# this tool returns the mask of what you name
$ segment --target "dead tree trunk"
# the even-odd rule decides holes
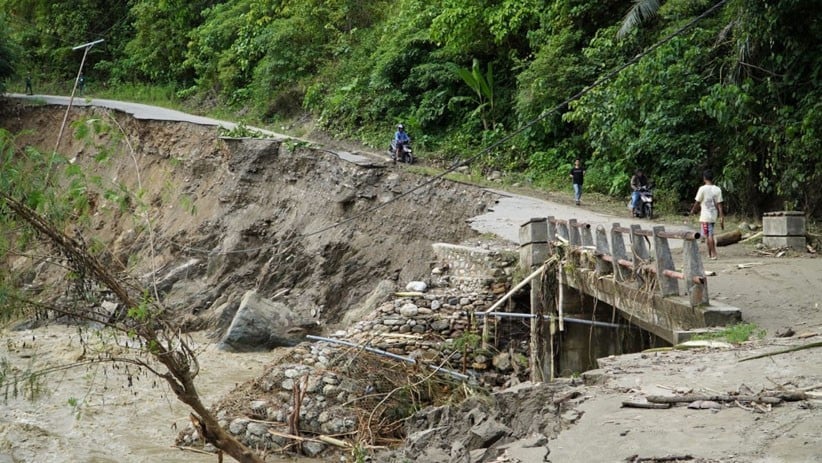
[[[715,236],[716,246],[725,246],[739,242],[742,238],[741,230],[735,230],[724,233]]]
[[[151,365],[143,364],[148,370],[166,380],[179,400],[189,406],[195,412],[204,439],[241,463],[264,463],[263,459],[220,427],[216,418],[202,402],[193,381],[199,368],[195,354],[184,341],[174,334],[179,332],[162,317],[164,312],[161,307],[153,306],[149,312],[155,315],[132,325],[121,324],[114,327],[124,332],[134,331],[145,343],[147,352],[167,368],[166,372],[157,371]],[[127,309],[140,307],[140,303],[108,269],[78,241],[68,236],[35,211],[4,192],[0,192],[0,198],[6,203],[13,213],[33,227],[64,253],[74,266],[81,267],[82,274],[88,274],[111,290]]]

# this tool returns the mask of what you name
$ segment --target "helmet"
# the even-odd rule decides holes
[[[398,124],[397,127],[398,130],[404,130],[404,125],[402,124]]]

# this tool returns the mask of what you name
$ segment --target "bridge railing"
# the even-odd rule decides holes
[[[600,276],[612,275],[615,280],[624,284],[634,283],[657,292],[663,297],[679,295],[679,280],[683,280],[692,307],[709,303],[706,278],[698,246],[700,234],[692,231],[666,231],[663,226],[655,226],[648,231],[636,223],[627,228],[613,222],[609,230],[600,224],[592,234],[591,224],[571,219],[565,220],[552,217],[534,219],[523,225],[520,231],[521,255],[525,257],[522,265],[532,267],[540,263],[538,259],[549,256],[560,242],[567,246],[576,265],[586,265],[579,256],[586,255],[593,257],[593,270]],[[682,240],[681,270],[678,270],[669,242],[673,239]]]

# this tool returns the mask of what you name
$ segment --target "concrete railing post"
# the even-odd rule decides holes
[[[529,361],[531,373],[531,380],[535,382],[545,381],[552,378],[553,373],[550,369],[549,328],[546,318],[546,310],[540,278],[535,278],[531,281],[530,304],[532,317],[530,321],[530,349],[531,355]],[[532,218],[530,221],[520,227],[519,234],[521,249],[521,260],[524,254],[525,259],[521,261],[521,266],[530,271],[543,265],[548,258],[549,245],[548,240],[548,220],[544,218]],[[522,251],[525,247],[527,251]]]
[[[646,244],[646,238],[637,232],[641,230],[641,226],[637,224],[632,224],[630,228],[631,230],[631,246],[632,252],[633,274],[634,278],[642,279],[642,275],[640,273],[642,266],[650,261],[650,255],[648,247]]]
[[[582,242],[579,231],[579,227],[577,225],[577,219],[569,219],[568,221],[569,239],[569,243],[574,247],[582,246]]]
[[[555,220],[553,216],[547,217],[548,240],[550,242],[556,241],[557,237],[557,228]]]
[[[619,230],[621,227],[619,223],[614,223],[612,227],[611,236],[611,253],[613,260],[613,264],[615,279],[620,282],[627,280],[630,275],[630,271],[619,264],[619,260],[627,260],[627,253],[623,233]]]
[[[705,277],[702,261],[699,253],[698,240],[685,240],[683,244],[683,258],[684,262],[683,267],[687,293],[690,300],[691,307],[695,307],[701,305],[708,305],[709,303],[707,280]]]
[[[603,258],[604,255],[608,255],[609,253],[607,234],[604,226],[598,225],[596,231],[596,271],[598,275],[605,275],[615,272],[612,265]]]
[[[656,257],[657,279],[659,283],[659,288],[662,296],[679,295],[678,279],[667,275],[666,270],[675,271],[675,267],[667,238],[658,235],[665,230],[664,226],[656,226],[653,228],[654,236],[654,246]]]
[[[520,252],[520,267],[529,272],[535,268],[541,266],[548,258],[548,223],[546,218],[532,218],[526,223],[520,226],[519,232]]]
[[[557,221],[557,235],[561,238],[565,240],[570,242],[569,229],[568,224],[564,221]]]
[[[589,226],[584,226],[586,227],[582,227],[581,233],[582,239],[582,246],[594,246],[594,242],[591,230]]]

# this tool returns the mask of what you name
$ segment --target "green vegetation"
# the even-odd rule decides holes
[[[239,123],[233,129],[228,129],[224,127],[220,127],[220,132],[221,136],[225,137],[236,138],[270,138],[270,137],[255,129],[247,126],[243,123]]]
[[[89,229],[93,216],[106,215],[108,220],[133,221],[139,234],[152,228],[147,195],[137,174],[135,185],[94,175],[94,169],[70,159],[58,152],[42,153],[30,146],[21,146],[14,135],[0,127],[0,256],[6,263],[15,256],[32,256],[31,251],[37,249],[37,258],[54,266],[56,279],[63,282],[52,290],[67,295],[71,302],[57,306],[48,305],[46,293],[27,291],[22,281],[26,276],[0,269],[0,318],[7,320],[22,315],[59,316],[101,324],[103,328],[93,330],[94,340],[101,342],[100,356],[89,354],[90,338],[81,335],[84,356],[65,365],[43,366],[35,363],[24,369],[0,358],[0,392],[5,400],[19,396],[34,399],[43,392],[44,376],[64,369],[113,362],[137,369],[137,374],[153,374],[166,382],[179,400],[190,407],[192,419],[209,434],[214,433],[214,445],[239,462],[261,463],[262,459],[221,428],[215,416],[202,402],[193,383],[199,371],[196,357],[170,311],[157,302],[155,285],[142,287],[123,275],[124,268],[108,254],[104,239]],[[98,153],[82,162],[106,165],[118,151],[133,155],[132,144],[111,115],[74,122],[71,134]],[[101,300],[102,287],[109,292],[126,311],[114,315],[101,313],[95,310]],[[68,402],[80,416],[82,400],[71,398]]]
[[[756,214],[767,208],[799,208],[818,218],[822,213],[822,190],[807,187],[822,181],[822,53],[818,49],[819,3],[809,0],[728,0],[694,23],[720,0],[619,1],[615,0],[396,0],[207,0],[129,1],[114,6],[91,0],[0,0],[0,79],[10,90],[23,91],[25,75],[32,74],[36,89],[68,93],[83,52],[70,47],[101,38],[106,42],[90,49],[84,69],[89,93],[203,112],[262,126],[309,119],[337,135],[354,138],[373,146],[384,146],[395,122],[405,122],[424,161],[439,167],[470,158],[473,175],[499,169],[522,184],[544,188],[567,188],[567,172],[574,158],[582,158],[587,166],[586,190],[621,198],[627,195],[630,172],[640,166],[655,180],[661,209],[674,213],[692,198],[704,168],[714,169],[731,213]],[[612,78],[603,78],[641,56]],[[568,98],[585,90],[584,95],[567,105]]]
[[[470,350],[477,349],[480,345],[481,337],[478,333],[466,331],[459,337],[454,340],[453,346],[454,350],[459,351],[465,354]]]
[[[23,397],[32,400],[36,400],[45,393],[45,384],[42,372],[33,371],[29,365],[23,370],[16,368],[5,358],[0,358],[0,394],[2,397],[2,403],[7,404],[10,399],[15,399],[19,397]]]
[[[697,335],[692,338],[694,340],[722,340],[734,344],[742,343],[750,340],[754,338],[759,339],[764,338],[766,331],[751,323],[740,323],[726,327],[720,331]]]

